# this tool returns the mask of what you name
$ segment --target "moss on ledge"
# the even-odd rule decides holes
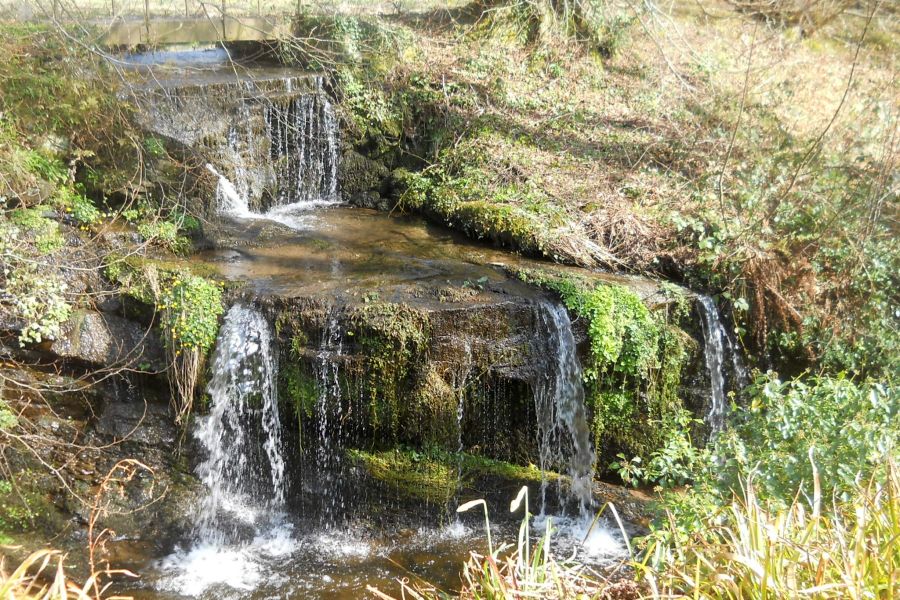
[[[639,295],[625,287],[546,271],[524,270],[517,273],[521,279],[558,294],[568,309],[587,324],[589,351],[584,364],[584,377],[598,463],[598,471],[604,472],[617,453],[649,459],[651,454],[662,447],[674,431],[682,426],[685,405],[679,390],[693,340],[678,325],[687,315],[687,303],[679,289],[663,286],[663,293],[669,300],[654,310],[649,309]]]
[[[394,489],[404,496],[436,503],[447,502],[460,490],[470,485],[477,479],[489,478],[526,483],[541,483],[541,471],[533,465],[522,466],[465,453],[454,453],[437,450],[418,451],[407,449],[395,449],[378,452],[370,452],[359,450],[348,450],[349,457],[364,468],[373,477]],[[546,478],[552,481],[560,476],[548,471]]]

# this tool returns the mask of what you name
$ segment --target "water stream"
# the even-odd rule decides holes
[[[709,428],[711,438],[724,429],[727,413],[729,389],[738,391],[748,384],[749,377],[739,351],[721,321],[715,302],[709,296],[701,295],[697,297],[697,303],[704,342],[703,349],[706,368],[710,383],[709,405],[705,417],[705,421]]]
[[[544,369],[535,385],[535,403],[538,427],[538,442],[541,472],[562,468],[570,476],[569,493],[577,501],[579,517],[588,517],[592,508],[592,480],[595,458],[590,439],[591,434],[586,414],[581,366],[577,356],[575,340],[567,310],[561,305],[544,301],[537,304],[536,313],[543,350]],[[547,482],[545,477],[541,487],[541,505],[543,513],[546,505]]]
[[[254,98],[254,103],[238,102],[238,118],[228,129],[225,143],[220,150],[224,163],[233,174],[231,180],[211,163],[206,168],[217,177],[216,203],[219,214],[233,219],[266,219],[294,228],[308,227],[311,218],[310,209],[338,203],[338,127],[333,108],[322,88],[322,78],[315,78],[315,90],[295,94],[296,78],[286,77],[283,81],[285,99]],[[262,104],[262,126],[254,126],[253,105]],[[238,84],[252,91],[252,83]],[[265,208],[251,210],[251,204]],[[267,185],[271,189],[259,191]]]
[[[261,311],[246,304],[232,305],[222,324],[209,371],[209,414],[198,418],[193,432],[202,456],[195,471],[204,487],[188,539],[158,562],[148,581],[155,588],[151,598],[359,597],[366,584],[375,583],[393,591],[396,577],[418,572],[448,589],[458,584],[459,567],[469,550],[484,550],[483,532],[458,522],[441,527],[441,513],[449,507],[423,507],[363,489],[364,476],[349,461],[345,450],[353,444],[354,419],[368,408],[350,387],[344,364],[351,333],[343,331],[335,298],[373,290],[395,302],[423,303],[442,308],[453,302],[431,292],[466,289],[467,307],[510,295],[528,298],[537,293],[489,263],[523,260],[500,252],[464,244],[450,234],[363,211],[327,208],[338,201],[338,125],[320,77],[284,77],[265,80],[215,81],[218,90],[236,106],[212,149],[207,169],[217,178],[216,209],[249,244],[213,250],[196,258],[214,264],[225,277],[247,283],[246,291],[262,295],[329,298],[332,309],[325,316],[320,339],[310,347],[316,391],[311,415],[299,417],[301,430],[315,433],[295,443],[283,426],[277,391],[279,350],[273,326]],[[539,463],[544,473],[554,470],[568,474],[567,484],[557,483],[556,511],[551,515],[546,476],[541,486],[541,517],[533,522],[538,529],[552,518],[567,554],[575,548],[584,557],[619,557],[625,548],[616,532],[602,523],[592,529],[594,457],[573,327],[564,306],[536,296],[525,312],[533,307],[535,376],[532,389]],[[164,97],[170,104],[155,115],[156,125],[187,144],[210,144],[203,134],[204,104],[218,106],[219,96],[202,88],[198,90],[170,89]],[[450,376],[457,430],[456,451],[477,445],[465,439],[469,407],[470,387],[478,385],[472,338],[459,334],[464,353]],[[275,221],[294,229],[257,244],[258,221]],[[497,514],[499,532],[514,539],[516,523]],[[493,400],[507,398],[503,382]],[[201,98],[199,109],[188,99]],[[456,479],[463,479],[460,461]]]
[[[227,313],[220,329],[210,371],[212,375],[207,389],[210,399],[210,412],[199,419],[193,433],[205,457],[195,470],[206,491],[196,511],[190,546],[177,550],[162,561],[162,568],[170,574],[160,582],[160,588],[193,596],[200,595],[211,587],[222,585],[236,589],[252,589],[263,575],[264,560],[289,553],[293,548],[290,525],[286,523],[283,511],[285,496],[285,459],[283,455],[276,383],[277,364],[269,324],[261,313],[250,307],[236,303]]]

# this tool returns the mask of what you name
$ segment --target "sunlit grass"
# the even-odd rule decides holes
[[[817,476],[815,497],[810,502],[798,496],[787,510],[771,511],[757,494],[752,481],[747,483],[741,498],[736,498],[726,512],[724,524],[683,544],[677,543],[664,549],[652,546],[647,551],[648,558],[660,552],[667,554],[660,567],[650,568],[645,562],[638,565],[652,598],[683,597],[717,599],[891,599],[900,597],[900,479],[894,464],[888,464],[886,479],[860,483],[847,500],[835,500],[830,507],[823,501]]]
[[[39,550],[26,557],[12,571],[8,571],[5,561],[0,561],[0,600],[114,600],[118,597],[106,594],[106,586],[99,584],[99,575],[109,575],[114,573],[108,572],[91,575],[83,585],[78,585],[68,577],[64,564],[65,556],[57,551],[49,550]],[[116,574],[134,575],[125,571],[116,571]]]

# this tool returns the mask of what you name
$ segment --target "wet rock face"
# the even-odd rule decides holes
[[[397,444],[458,450],[477,450],[488,456],[512,460],[526,458],[534,450],[532,385],[539,375],[534,359],[536,328],[534,306],[528,298],[497,296],[490,300],[396,304],[381,302],[347,302],[334,306],[321,299],[268,299],[282,348],[280,361],[282,401],[293,408],[303,427],[319,429],[322,407],[334,407],[335,413],[343,415],[341,423],[324,424],[335,438],[349,446],[389,447]]]
[[[18,423],[29,448],[17,443],[6,448],[5,457],[15,472],[18,491],[2,502],[3,532],[26,544],[26,552],[50,538],[54,547],[72,551],[71,559],[77,562],[85,557],[86,528],[93,514],[99,527],[113,530],[117,539],[145,539],[162,546],[183,526],[182,520],[197,491],[195,480],[186,473],[173,451],[180,436],[169,414],[166,390],[147,378],[128,379],[120,376],[94,382],[76,374],[71,376],[46,373],[32,368],[2,368],[3,397],[9,408],[24,417]],[[6,510],[12,516],[30,512],[35,517],[10,522]],[[54,468],[53,475],[47,471],[47,464]]]
[[[135,322],[110,313],[81,310],[77,310],[61,326],[59,334],[52,340],[22,348],[15,338],[21,330],[23,324],[13,319],[0,320],[0,329],[8,340],[3,349],[4,354],[31,362],[47,362],[60,361],[73,362],[83,367],[120,367],[146,371],[163,371],[166,365],[162,343],[154,330],[146,328]]]
[[[74,360],[94,366],[107,367],[116,365],[142,367],[146,370],[162,370],[165,366],[162,344],[154,331],[145,329],[134,322],[112,314],[86,311],[78,311],[62,326],[61,333],[49,346],[49,352],[61,359]]]

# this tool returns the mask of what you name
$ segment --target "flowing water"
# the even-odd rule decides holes
[[[612,524],[602,520],[594,523],[593,476],[596,458],[591,442],[591,432],[586,412],[582,370],[568,313],[564,306],[541,300],[534,306],[539,335],[538,346],[544,365],[534,386],[535,413],[537,418],[538,454],[542,477],[540,492],[540,513],[534,520],[533,526],[537,532],[543,532],[549,521],[555,530],[554,536],[558,545],[569,549],[586,561],[596,558],[620,555],[624,550],[622,539]],[[568,474],[568,481],[557,480],[557,505],[564,511],[559,514],[548,514],[548,481],[545,473],[552,469]],[[574,502],[577,509],[569,515],[564,508]]]
[[[592,506],[592,476],[594,471],[595,455],[591,446],[590,432],[585,409],[581,366],[577,356],[575,341],[569,317],[564,306],[543,301],[537,304],[536,314],[539,325],[540,338],[539,342],[546,346],[544,354],[545,366],[535,386],[535,403],[538,427],[540,467],[543,472],[563,467],[570,477],[569,492],[577,500],[579,517],[588,517]],[[542,514],[546,505],[547,482],[545,477],[541,487]]]
[[[711,297],[700,295],[697,299],[697,303],[704,342],[703,348],[706,368],[710,383],[709,405],[705,417],[705,421],[710,430],[710,435],[714,436],[724,429],[727,414],[728,390],[738,391],[748,384],[749,378],[739,351],[722,323],[714,301]]]
[[[228,128],[227,142],[220,151],[233,175],[233,181],[209,163],[206,168],[217,177],[216,199],[219,214],[233,219],[267,219],[295,228],[307,227],[310,221],[309,209],[338,203],[338,128],[332,105],[322,88],[322,77],[314,78],[314,89],[295,94],[296,78],[288,77],[282,81],[287,99],[265,99],[257,102],[263,104],[262,127],[253,127],[252,103],[238,103],[239,118]],[[260,181],[271,183],[271,190],[259,191]],[[258,210],[251,209],[251,204],[266,207]],[[246,81],[243,85],[252,91],[251,83]]]
[[[262,577],[261,559],[289,553],[293,546],[289,527],[284,521],[285,470],[276,384],[277,366],[270,327],[264,316],[253,308],[236,303],[228,312],[220,329],[210,371],[212,376],[207,389],[210,399],[210,414],[199,418],[193,433],[205,457],[195,470],[206,490],[196,514],[190,545],[178,549],[160,564],[169,575],[159,582],[160,588],[194,597],[217,585],[240,589],[251,589]]]
[[[525,261],[425,225],[358,210],[328,207],[338,202],[338,125],[320,76],[267,73],[265,77],[241,76],[234,80],[220,68],[199,84],[163,83],[150,94],[149,128],[209,152],[208,170],[217,178],[216,207],[235,237],[251,244],[223,244],[197,258],[217,267],[225,278],[244,282],[246,293],[322,298],[357,297],[372,290],[393,301],[447,306],[442,289],[465,290],[468,306],[508,296],[533,298],[536,372],[532,387],[540,468],[567,473],[569,483],[557,485],[557,514],[550,514],[546,478],[541,486],[541,516],[532,522],[539,535],[549,519],[558,530],[557,549],[599,561],[621,556],[625,549],[618,532],[602,523],[592,527],[594,459],[575,338],[567,311],[514,279],[496,265]],[[224,318],[210,367],[209,414],[198,418],[193,432],[202,458],[195,469],[204,489],[187,539],[154,565],[135,564],[147,577],[136,596],[148,598],[248,598],[303,597],[358,598],[368,583],[393,592],[397,576],[421,575],[451,591],[459,584],[459,567],[470,550],[485,550],[478,515],[465,515],[446,526],[438,526],[449,507],[422,506],[367,486],[365,476],[346,458],[353,441],[354,418],[365,410],[363,394],[349,383],[345,339],[335,307],[327,314],[314,359],[315,399],[303,438],[288,442],[277,403],[278,349],[272,325],[258,309],[236,303]],[[470,409],[471,388],[483,385],[474,369],[472,338],[460,336],[463,355],[450,377],[456,404],[457,450],[467,449],[466,420],[482,418]],[[496,534],[514,540],[517,522],[493,505]],[[260,222],[275,222],[290,228],[262,238]],[[491,402],[506,401],[511,391],[500,384]],[[502,508],[517,490],[503,490]]]

